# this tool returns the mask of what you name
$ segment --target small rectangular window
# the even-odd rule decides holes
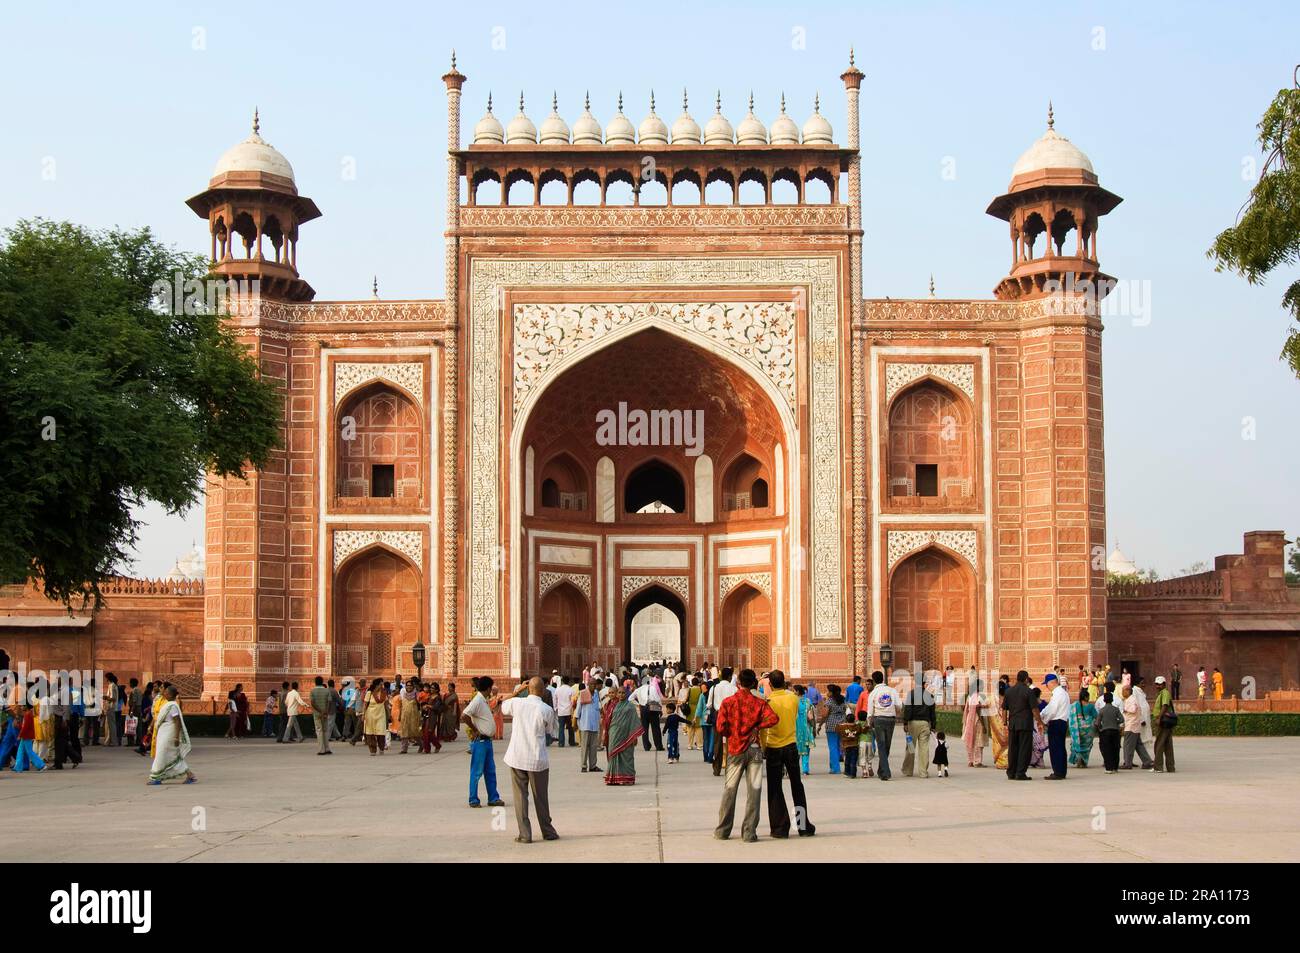
[[[394,464],[376,464],[372,466],[371,497],[390,498],[394,496],[395,480]]]
[[[924,497],[938,497],[938,464],[916,464],[916,495]]]

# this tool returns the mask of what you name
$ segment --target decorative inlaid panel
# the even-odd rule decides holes
[[[539,583],[539,597],[543,596],[561,582],[570,582],[590,599],[592,595],[592,582],[590,574],[547,572],[541,572],[538,577]]]
[[[770,599],[772,595],[772,574],[768,572],[756,573],[726,574],[719,577],[719,601],[725,599],[729,592],[741,583],[749,583],[759,590]]]
[[[795,310],[793,302],[700,302],[696,303],[594,303],[578,305],[520,304],[514,308],[514,405],[516,412],[553,364],[614,331],[633,324],[656,320],[692,330],[727,348],[769,379],[793,409],[796,396],[795,337]]]
[[[422,409],[424,404],[423,382],[424,378],[424,364],[419,362],[383,363],[348,363],[338,362],[333,365],[335,377],[334,398],[336,406],[349,393],[359,387],[376,380],[383,380],[403,388],[413,397]]]
[[[962,556],[973,569],[978,566],[978,534],[973,530],[890,530],[887,535],[887,568],[891,571],[903,558],[932,544],[937,544]]]
[[[772,227],[848,228],[848,209],[842,205],[817,206],[765,206],[743,207],[673,206],[607,207],[479,206],[459,208],[460,224],[462,228],[590,228],[603,230],[634,228],[672,229],[677,228],[693,230],[710,228],[737,229]]]
[[[892,363],[885,364],[885,400],[886,406],[898,392],[918,379],[929,376],[951,383],[973,401],[975,397],[974,390],[974,363]]]
[[[502,383],[511,370],[502,366],[502,296],[506,288],[654,288],[778,286],[807,290],[809,425],[803,437],[808,442],[811,485],[806,489],[811,505],[810,598],[812,605],[811,638],[838,642],[844,640],[842,583],[840,467],[844,452],[839,426],[840,402],[839,270],[836,257],[701,258],[520,259],[471,259],[467,292],[469,326],[467,335],[468,401],[465,418],[469,452],[464,491],[469,500],[468,553],[468,631],[500,632],[505,607],[501,605],[497,575],[501,549]]]
[[[368,530],[334,530],[333,535],[333,566],[336,571],[349,556],[373,544],[383,544],[407,556],[417,569],[422,567],[423,532],[417,531]]]
[[[653,584],[658,584],[675,592],[682,597],[684,602],[689,602],[690,593],[689,576],[653,576],[635,575],[623,577],[621,585],[621,598],[625,602],[631,594],[645,586]]]

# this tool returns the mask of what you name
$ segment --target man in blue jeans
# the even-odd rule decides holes
[[[488,795],[488,805],[494,807],[505,805],[498,792],[492,739],[496,729],[494,716],[486,698],[494,682],[489,676],[481,676],[473,681],[476,691],[474,697],[463,709],[461,719],[468,727],[471,759],[469,785],[469,805],[474,808],[481,807],[478,791],[480,777],[485,781]]]

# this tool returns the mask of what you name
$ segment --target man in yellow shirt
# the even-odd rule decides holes
[[[799,836],[813,836],[815,829],[808,816],[806,796],[800,773],[800,759],[796,742],[799,697],[787,689],[784,673],[778,669],[769,673],[768,678],[771,690],[765,699],[779,718],[777,725],[762,732],[761,741],[765,752],[770,832],[774,838],[789,838],[791,820],[782,788],[782,775],[788,773],[795,809],[795,823]]]

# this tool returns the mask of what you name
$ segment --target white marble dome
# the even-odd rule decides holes
[[[1033,172],[1049,169],[1076,169],[1093,173],[1094,169],[1086,154],[1067,139],[1055,132],[1053,111],[1049,103],[1048,126],[1046,131],[1027,151],[1022,154],[1013,167],[1013,178]]]
[[[753,111],[753,98],[752,93],[749,100],[749,110],[747,115],[741,120],[736,129],[736,142],[740,145],[751,145],[766,144],[768,141],[766,128],[762,122],[758,120]]]
[[[669,140],[669,131],[665,123],[655,112],[655,105],[653,92],[651,92],[650,101],[650,112],[641,123],[638,129],[638,142],[649,144],[667,144]]]
[[[205,551],[195,544],[190,551],[177,559],[165,578],[170,580],[181,581],[201,580],[205,578]]]
[[[533,123],[524,112],[524,98],[521,92],[520,99],[520,112],[509,123],[506,128],[506,144],[537,143],[537,130]]]
[[[589,94],[584,101],[584,112],[574,123],[572,133],[573,144],[580,145],[598,145],[602,143],[602,129],[600,124],[590,112]]]
[[[833,144],[833,134],[831,125],[819,112],[819,96],[815,96],[814,112],[803,126],[802,136],[804,144]]]
[[[683,112],[674,122],[671,133],[671,140],[673,144],[692,144],[699,145],[703,141],[700,127],[689,113],[686,91],[683,91]]]
[[[605,140],[607,144],[613,145],[618,144],[635,144],[635,130],[630,121],[623,113],[622,94],[620,93],[618,99],[618,109],[606,128]]]
[[[715,113],[706,123],[704,128],[703,141],[704,145],[715,145],[730,144],[734,142],[735,134],[731,124],[721,112],[719,91],[715,105]]]
[[[770,135],[770,144],[793,145],[799,144],[799,131],[797,126],[791,118],[787,115],[784,95],[782,95],[780,113],[771,126]]]
[[[281,153],[262,139],[259,133],[261,123],[255,109],[252,134],[246,139],[227,150],[218,160],[212,174],[213,178],[227,173],[238,172],[261,172],[276,175],[294,181],[294,173],[291,165]]]
[[[474,127],[473,144],[502,144],[504,140],[504,130],[500,122],[492,113],[492,96],[489,94],[486,114],[478,122]]]
[[[558,112],[558,103],[556,97],[553,93],[553,106],[552,113],[542,121],[539,131],[539,140],[542,145],[568,145],[570,140],[570,131],[568,125]]]

